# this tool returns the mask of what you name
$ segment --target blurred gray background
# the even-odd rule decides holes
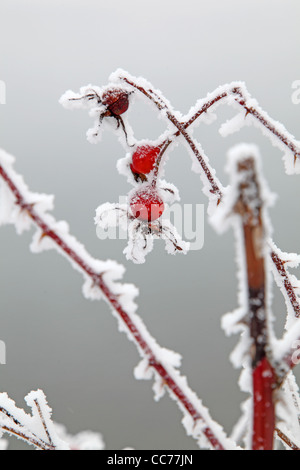
[[[0,78],[7,84],[7,104],[0,106],[0,146],[18,157],[16,167],[33,191],[55,194],[55,218],[69,221],[71,230],[95,257],[115,259],[126,266],[125,282],[134,282],[140,289],[139,313],[160,344],[181,353],[183,357],[182,371],[192,387],[211,410],[212,415],[230,432],[239,415],[240,403],[245,397],[237,387],[238,371],[233,370],[228,358],[238,338],[226,338],[220,327],[221,315],[237,307],[233,235],[230,231],[220,238],[205,221],[205,243],[201,251],[173,257],[166,254],[162,243],[157,242],[145,265],[138,266],[126,261],[123,254],[124,241],[101,241],[97,239],[93,219],[96,207],[105,201],[115,202],[130,189],[125,179],[116,172],[115,164],[125,153],[113,133],[104,133],[102,142],[95,146],[86,141],[85,134],[92,121],[85,111],[68,112],[57,103],[63,91],[89,84],[105,85],[111,72],[120,66],[135,76],[143,76],[164,92],[175,108],[185,113],[195,101],[220,85],[233,80],[244,80],[250,92],[273,118],[281,120],[290,132],[300,139],[300,105],[291,104],[292,82],[300,78],[299,59],[299,2],[278,0],[181,1],[99,0],[0,0]],[[181,423],[181,412],[167,396],[156,405],[149,382],[137,382],[132,375],[139,358],[135,347],[118,331],[116,322],[105,303],[85,301],[81,293],[82,279],[56,251],[33,256],[28,249],[32,232],[18,238],[13,227],[1,227],[0,232],[0,305],[1,313],[0,338],[7,344],[7,365],[0,367],[0,390],[8,392],[20,407],[24,405],[23,398],[31,389],[43,388],[54,411],[54,420],[65,424],[72,434],[88,428],[102,433],[108,449],[118,449],[129,446],[139,449],[195,449],[197,444],[187,437]],[[271,212],[275,240],[282,250],[299,252],[299,176],[285,176],[280,150],[275,149],[256,129],[248,128],[226,139],[219,136],[218,126],[234,114],[226,107],[220,109],[218,122],[209,127],[202,123],[195,133],[224,183],[228,180],[223,170],[226,152],[230,146],[241,141],[257,143],[261,149],[265,174],[271,188],[280,197]],[[202,193],[199,176],[191,172],[191,160],[185,148],[179,146],[172,154],[166,169],[166,179],[178,185],[183,203],[208,203]],[[151,108],[138,104],[130,111],[129,118],[137,138],[156,138],[165,127]],[[274,310],[278,318],[277,329],[281,331],[285,311],[281,296],[274,294]],[[10,448],[22,448],[12,439]]]

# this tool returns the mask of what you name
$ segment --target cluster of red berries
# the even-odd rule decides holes
[[[130,206],[134,216],[135,217],[141,220],[150,222],[159,218],[162,214],[164,210],[164,204],[154,187],[148,186],[137,191],[130,201]],[[149,145],[138,146],[132,156],[132,162],[130,166],[132,172],[141,175],[147,175],[153,170],[156,160],[160,153],[160,148]]]
[[[164,205],[163,201],[158,194],[155,188],[148,186],[137,190],[130,200],[130,207],[134,217],[141,220],[150,222],[159,218],[163,213],[164,209]],[[156,147],[149,145],[144,145],[142,146],[138,146],[132,156],[132,162],[130,166],[131,170],[134,174],[143,175],[149,174],[153,170],[156,160],[160,153],[160,147]],[[115,117],[116,119],[120,119],[120,115],[126,112],[129,106],[129,102],[128,93],[121,89],[110,89],[103,93],[101,100],[106,109],[106,114]]]

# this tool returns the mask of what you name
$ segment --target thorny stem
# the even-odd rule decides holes
[[[261,198],[254,160],[250,157],[239,161],[237,168],[239,175],[238,200],[234,208],[235,212],[241,216],[242,229],[246,263],[246,271],[248,287],[248,316],[247,321],[249,325],[250,335],[252,342],[251,350],[252,366],[253,410],[253,421],[252,450],[273,450],[275,419],[275,412],[274,393],[276,378],[274,371],[267,358],[268,338],[268,330],[266,296],[265,256],[264,252],[266,244],[264,223],[262,212],[263,202]]]
[[[285,145],[288,149],[292,151],[294,155],[294,164],[296,161],[296,159],[300,157],[300,153],[299,149],[284,133],[279,131],[270,121],[261,115],[254,107],[250,107],[247,105],[247,101],[241,88],[237,87],[232,89],[232,93],[236,95],[236,102],[244,108],[246,112],[246,117],[249,113]]]
[[[35,399],[34,402],[39,414],[40,419],[42,423],[43,427],[48,439],[50,445],[53,446],[54,444],[47,425],[44,417],[39,403],[37,399]]]
[[[28,436],[20,430],[4,425],[5,426],[1,426],[1,429],[11,435],[13,435],[33,445],[37,448],[41,450],[55,450],[54,446],[34,437]]]
[[[42,422],[48,438],[49,440],[49,444],[43,440],[39,438],[32,432],[26,433],[26,429],[24,427],[9,411],[2,407],[0,407],[0,413],[7,417],[11,422],[11,426],[5,425],[0,425],[0,429],[6,432],[11,435],[14,435],[27,442],[31,444],[37,448],[43,450],[55,450],[55,447],[53,443],[47,428],[45,422],[40,406],[37,400],[34,401],[38,409],[39,415]]]
[[[232,94],[235,98],[235,102],[245,109],[245,118],[250,114],[294,154],[294,163],[296,163],[296,159],[300,157],[300,152],[299,148],[285,133],[280,131],[272,122],[268,117],[264,117],[256,108],[248,105],[245,92],[241,86],[229,86],[228,90],[216,95],[205,102],[200,107],[188,121],[184,122],[179,122],[174,115],[169,109],[167,104],[163,101],[161,97],[151,89],[148,90],[136,84],[133,79],[125,76],[118,77],[134,88],[138,90],[157,106],[160,111],[165,110],[167,117],[174,125],[178,130],[171,136],[164,141],[169,144],[177,137],[181,134],[185,139],[198,160],[211,187],[211,193],[217,196],[218,204],[222,198],[222,191],[219,183],[217,182],[212,170],[206,161],[195,142],[185,130],[192,124],[203,114],[207,112],[210,108],[226,98],[229,98]],[[157,168],[154,177],[156,181],[158,172]],[[157,166],[162,162],[160,158]]]
[[[153,102],[155,103],[159,110],[165,110],[168,118],[174,125],[178,130],[170,139],[170,143],[176,137],[182,134],[199,162],[206,177],[211,187],[210,192],[217,197],[218,204],[221,200],[222,196],[222,191],[220,186],[213,175],[212,168],[206,163],[204,155],[199,150],[197,145],[193,139],[189,135],[186,131],[185,124],[187,128],[191,124],[186,123],[186,124],[179,122],[173,114],[169,110],[167,105],[163,102],[161,98],[156,95],[152,90],[146,90],[142,87],[139,86],[131,80],[125,77],[121,77],[122,80],[133,87],[137,89]]]
[[[292,442],[290,438],[286,436],[286,434],[281,431],[277,426],[275,429],[275,430],[277,434],[281,441],[287,445],[291,450],[295,451],[299,451],[300,449],[297,445]]]
[[[211,186],[211,193],[219,196],[217,204],[223,199],[223,193],[221,187],[209,166],[205,164],[203,157],[199,158],[199,151],[195,143],[186,131],[187,128],[197,120],[200,116],[208,111],[212,107],[231,95],[235,96],[235,101],[246,110],[245,119],[249,113],[267,129],[283,144],[294,153],[294,158],[300,157],[299,147],[283,132],[277,129],[270,118],[264,116],[254,107],[248,106],[245,92],[241,86],[229,86],[227,90],[208,99],[201,106],[188,121],[180,123],[171,112],[167,104],[163,101],[161,97],[151,89],[147,90],[136,83],[133,78],[122,75],[119,78],[140,92],[156,105],[159,110],[165,110],[168,119],[179,129],[162,143],[162,154],[166,149],[180,134],[186,139],[190,147],[196,156]],[[288,278],[283,262],[275,250],[270,250],[270,257],[283,281],[284,287],[295,313],[296,318],[300,318],[300,306],[295,291]],[[287,372],[286,366],[290,369],[295,366],[291,358],[293,352],[287,351],[282,360],[284,364],[283,371],[278,366],[278,375],[282,375],[282,382]],[[158,176],[159,168],[162,158],[160,156],[154,171],[154,186]]]
[[[16,202],[22,210],[26,210],[37,226],[42,230],[43,236],[49,236],[60,248],[71,259],[87,274],[102,291],[108,301],[122,319],[138,345],[148,357],[149,366],[156,370],[171,393],[176,396],[192,418],[195,424],[205,421],[201,415],[186,396],[176,382],[156,358],[148,344],[142,337],[135,325],[120,304],[117,297],[109,289],[103,280],[102,275],[93,271],[76,252],[63,241],[45,222],[35,211],[33,205],[27,203],[4,169],[0,165],[0,175],[8,185],[16,198]],[[182,134],[198,160],[211,187],[210,192],[217,197],[217,204],[222,200],[222,190],[215,177],[214,173],[205,160],[205,156],[201,154],[197,145],[186,130],[195,120],[215,104],[232,94],[237,96],[235,101],[246,110],[245,118],[249,113],[294,153],[295,162],[300,155],[298,148],[285,134],[281,132],[267,119],[258,112],[255,108],[247,106],[247,101],[240,87],[234,87],[206,101],[187,122],[182,123],[177,120],[160,97],[152,90],[147,91],[126,77],[119,77],[133,87],[137,89],[155,103],[159,110],[165,110],[168,118],[178,130],[162,142],[160,154],[155,166],[152,183],[155,187],[158,176],[159,169],[163,154],[176,137]],[[254,446],[271,448],[271,439],[273,446],[274,420],[273,388],[276,380],[274,371],[269,363],[265,353],[265,345],[254,340],[253,368],[254,388],[257,387],[257,391],[262,393],[263,400],[257,399],[256,406],[254,393],[254,406],[265,408],[264,403],[271,402],[270,410],[265,410],[270,425],[268,430],[261,421],[260,425],[254,423]],[[282,262],[274,250],[270,252],[271,256],[276,268],[284,281],[284,286],[295,312],[295,316],[299,317],[300,307],[293,288],[290,284]],[[221,450],[224,448],[208,425],[203,432],[213,448]],[[249,299],[256,300],[261,296],[262,290],[252,289],[249,284]],[[254,308],[252,315],[257,319],[253,322],[252,333],[256,334],[262,326],[261,321],[256,317]],[[288,439],[280,430],[275,429],[280,438],[288,444]],[[7,429],[7,432],[15,433],[14,430]],[[267,375],[270,380],[265,380]],[[264,412],[261,408],[260,415]],[[271,438],[271,429],[273,429]]]
[[[197,120],[200,116],[208,111],[208,109],[214,105],[228,95],[223,93],[210,100],[203,104],[199,110],[197,110],[195,114],[187,121],[182,124],[185,130]],[[182,130],[178,130],[171,135],[173,136],[167,137],[161,145],[161,151],[155,163],[153,178],[153,185],[156,185],[157,177],[158,179],[159,168],[162,160],[162,156],[169,146],[176,138],[180,136]],[[139,88],[141,92],[141,87],[139,87]],[[132,86],[134,86],[133,84],[132,82]]]
[[[288,273],[287,272],[285,268],[285,264],[280,258],[278,254],[273,251],[271,251],[271,257],[274,264],[278,272],[281,277],[283,284],[289,300],[294,312],[296,318],[300,318],[300,304],[298,300],[293,287],[289,279]]]
[[[0,175],[12,192],[16,199],[16,203],[21,209],[26,211],[36,225],[41,229],[43,236],[49,237],[67,256],[71,260],[85,273],[93,280],[94,284],[100,288],[108,302],[122,320],[131,334],[135,342],[148,359],[149,366],[153,368],[159,375],[172,396],[176,397],[182,407],[191,417],[195,426],[199,423],[202,427],[202,432],[214,450],[225,450],[225,444],[221,442],[209,425],[206,419],[189,398],[178,382],[176,378],[171,375],[156,357],[150,346],[145,339],[134,322],[121,305],[117,295],[113,294],[103,279],[103,274],[95,272],[56,232],[50,228],[48,224],[38,214],[35,210],[33,205],[27,203],[21,192],[9,176],[5,169],[0,164]],[[224,434],[224,443],[227,439]]]

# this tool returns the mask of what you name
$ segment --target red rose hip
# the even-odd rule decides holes
[[[129,106],[129,101],[127,92],[121,89],[111,89],[104,92],[102,96],[102,103],[112,115],[118,116],[126,112]]]
[[[144,174],[148,174],[153,168],[156,160],[160,152],[160,148],[148,145],[139,146],[133,154],[132,157],[132,169],[135,173]]]
[[[158,194],[154,188],[148,187],[147,188],[143,188],[137,191],[133,197],[131,198],[130,205],[131,210],[134,217],[143,221],[153,221],[159,218],[163,214],[164,210],[164,205],[163,201]]]

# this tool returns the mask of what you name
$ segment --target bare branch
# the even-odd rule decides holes
[[[105,281],[103,274],[97,272],[87,260],[96,261],[88,254],[82,258],[83,248],[72,236],[72,243],[68,243],[68,238],[60,236],[47,221],[35,208],[33,204],[29,203],[15,182],[17,178],[13,176],[12,169],[8,173],[2,164],[0,166],[0,176],[7,185],[15,198],[15,202],[30,218],[40,230],[44,237],[51,239],[63,255],[84,274],[88,276],[93,284],[99,288],[119,320],[125,325],[127,331],[137,346],[141,355],[147,359],[150,368],[158,374],[170,394],[179,404],[184,413],[189,415],[194,424],[194,438],[198,440],[201,435],[205,437],[211,448],[219,450],[236,447],[227,437],[222,429],[213,421],[205,407],[187,385],[185,379],[179,375],[178,371],[169,364],[164,364],[164,360],[159,357],[161,349],[156,343],[137,316],[127,312],[120,302],[119,295],[113,292]]]

